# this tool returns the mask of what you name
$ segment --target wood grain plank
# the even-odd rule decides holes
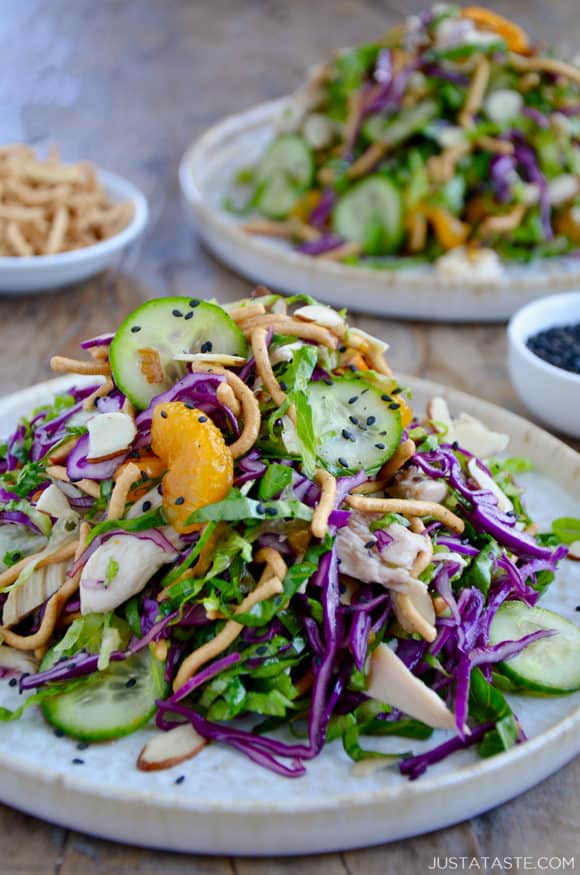
[[[65,838],[65,830],[44,823],[34,818],[0,804],[0,872],[5,875],[54,875],[60,865]]]

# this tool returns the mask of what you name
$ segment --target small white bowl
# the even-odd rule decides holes
[[[553,431],[557,430],[574,437],[580,437],[580,375],[559,368],[539,358],[526,345],[527,339],[542,330],[573,323],[580,322],[580,292],[572,292],[539,299],[522,308],[513,316],[508,325],[509,365],[511,380],[522,400],[533,413]]]
[[[135,206],[133,218],[127,226],[117,234],[101,242],[79,249],[56,254],[25,257],[0,256],[0,295],[19,295],[30,292],[42,292],[81,281],[102,271],[112,263],[121,251],[128,247],[144,230],[148,216],[148,207],[146,198],[138,188],[126,179],[104,170],[98,170],[98,175],[105,191],[115,201],[133,200]]]

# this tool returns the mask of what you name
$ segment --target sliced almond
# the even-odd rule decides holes
[[[449,729],[455,728],[455,718],[442,699],[411,672],[397,655],[385,644],[381,644],[373,651],[370,662],[370,670],[367,682],[367,695],[379,701],[394,707],[434,728]]]
[[[442,397],[435,397],[428,402],[426,409],[428,419],[437,433],[445,433],[448,437],[451,435],[450,441],[454,441],[454,437],[452,436],[453,428],[453,423],[447,403]]]
[[[505,513],[513,510],[513,504],[489,474],[481,467],[476,458],[472,458],[467,462],[467,467],[472,478],[481,489],[489,491],[497,498],[499,510]]]
[[[313,322],[324,327],[331,328],[345,328],[345,321],[334,309],[320,304],[314,304],[301,307],[294,311],[294,316],[309,322]]]
[[[179,353],[172,356],[173,360],[184,362],[199,362],[211,364],[219,364],[225,367],[239,366],[245,364],[246,360],[243,356],[231,355],[223,353]]]
[[[580,540],[576,540],[569,545],[568,550],[567,558],[571,559],[575,561],[580,561]]]
[[[59,487],[54,484],[52,484],[43,491],[36,504],[37,510],[41,511],[53,517],[58,518],[70,516],[73,512],[67,498]]]
[[[151,771],[167,769],[179,764],[195,756],[208,742],[189,724],[184,724],[165,732],[161,732],[149,740],[140,752],[137,762],[137,767],[143,771]]]
[[[507,447],[509,442],[509,436],[506,434],[494,432],[480,421],[466,413],[462,413],[454,422],[454,433],[459,445],[480,458],[485,459],[504,451]]]
[[[88,460],[92,462],[108,459],[120,454],[129,448],[137,433],[136,427],[132,418],[125,413],[119,411],[97,414],[88,421],[87,426],[89,437]]]

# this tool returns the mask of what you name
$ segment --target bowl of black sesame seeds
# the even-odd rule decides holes
[[[553,431],[559,431],[574,437],[580,437],[580,292],[573,292],[539,299],[524,307],[513,316],[508,327],[510,377],[515,389],[525,404],[533,414]]]

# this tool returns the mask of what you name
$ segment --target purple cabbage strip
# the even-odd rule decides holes
[[[333,250],[339,247],[345,242],[343,238],[331,233],[327,233],[320,236],[317,240],[307,241],[302,243],[296,247],[296,251],[309,256],[317,256]]]
[[[466,87],[469,83],[469,79],[465,74],[455,71],[446,69],[435,63],[422,65],[421,71],[427,76],[444,80],[462,87]]]
[[[539,629],[528,634],[517,640],[508,640],[489,647],[474,648],[470,654],[470,658],[471,666],[474,667],[509,660],[521,653],[527,646],[537,641],[547,637],[551,637],[558,634],[555,630]]]
[[[535,122],[541,129],[548,129],[550,126],[550,122],[547,116],[536,108],[531,106],[523,106],[522,113]]]
[[[152,399],[148,408],[137,416],[136,423],[139,432],[136,444],[138,448],[150,443],[150,435],[154,409],[158,404],[175,401],[189,402],[210,416],[223,431],[228,425],[236,437],[239,435],[239,426],[236,418],[228,407],[219,401],[216,394],[218,386],[226,379],[221,375],[205,373],[188,373],[168,390],[156,396]]]
[[[188,681],[181,688],[165,701],[166,705],[170,706],[179,702],[186,697],[195,689],[210,680],[222,671],[230,667],[240,661],[240,654],[234,652],[217,660],[196,674]]]
[[[257,479],[265,473],[267,466],[260,458],[258,450],[253,450],[238,461],[238,468],[240,472],[234,480],[234,485],[237,487],[248,481]]]
[[[80,348],[84,349],[88,349],[100,347],[109,347],[114,337],[114,333],[104,333],[85,340],[80,343]]]
[[[540,210],[543,233],[546,240],[553,240],[553,231],[551,223],[551,208],[547,182],[540,169],[536,155],[532,147],[524,141],[522,135],[518,132],[514,132],[511,137],[515,142],[514,156],[522,169],[527,181],[538,185],[540,196]]]
[[[336,197],[335,193],[332,189],[327,187],[323,191],[320,199],[317,205],[311,210],[309,217],[310,224],[317,228],[322,228],[327,225],[336,201]]]
[[[0,512],[0,524],[18,524],[31,529],[34,531],[42,534],[40,529],[38,527],[24,512],[17,510],[4,510]]]
[[[400,773],[406,776],[411,780],[415,780],[421,776],[429,766],[439,762],[456,751],[464,749],[479,743],[488,731],[494,729],[494,722],[489,722],[473,729],[470,735],[463,738],[457,736],[447,741],[425,753],[404,759],[399,764]]]
[[[394,540],[393,536],[389,534],[386,530],[380,529],[374,532],[374,536],[376,540],[376,545],[379,552],[381,552],[389,546]]]
[[[492,186],[496,200],[500,203],[506,203],[510,201],[512,197],[512,188],[516,165],[516,161],[512,155],[496,155],[493,156],[490,165],[490,173]]]
[[[79,439],[67,457],[66,468],[68,477],[72,483],[86,478],[97,481],[111,479],[119,466],[127,459],[128,451],[109,459],[93,462],[88,462],[89,438],[88,434],[83,434]]]

